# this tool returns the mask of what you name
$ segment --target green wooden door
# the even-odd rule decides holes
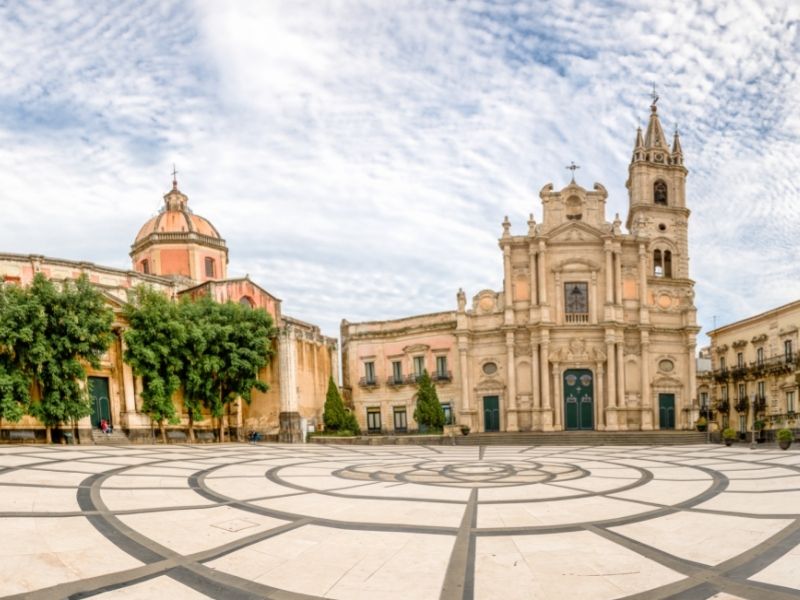
[[[659,394],[659,407],[660,429],[675,429],[675,399],[674,394]]]
[[[91,423],[93,427],[99,427],[101,420],[105,419],[110,425],[112,424],[110,412],[109,393],[109,382],[108,378],[100,377],[88,377],[88,384],[89,392],[92,403]]]
[[[499,396],[487,396],[483,398],[484,420],[484,432],[500,431],[499,414]]]
[[[593,381],[592,371],[586,369],[572,369],[565,371],[563,378],[565,429],[570,430],[594,430]]]

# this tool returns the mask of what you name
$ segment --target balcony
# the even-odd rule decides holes
[[[742,366],[737,366],[731,369],[731,375],[734,381],[742,380],[747,376],[748,368],[744,365],[740,365]]]
[[[767,404],[766,397],[762,396],[756,396],[753,403],[753,409],[755,413],[762,413],[766,410]]]
[[[589,324],[589,313],[565,313],[565,323],[570,324]]]
[[[359,379],[359,386],[367,389],[374,388],[378,387],[378,383],[376,379],[372,378],[363,377]]]
[[[766,359],[764,362],[764,372],[771,374],[779,374],[791,372],[795,369],[795,357],[792,355],[779,355]]]
[[[386,381],[387,385],[396,387],[401,386],[407,384],[403,376],[396,377],[393,375],[388,377]]]
[[[730,408],[730,404],[728,400],[720,400],[716,405],[716,410],[725,415],[729,413]]]
[[[740,398],[737,402],[734,407],[737,412],[742,413],[746,412],[749,406],[749,400],[746,398]]]
[[[452,371],[446,371],[444,372],[435,372],[432,376],[433,381],[438,382],[452,382]]]
[[[722,369],[717,369],[713,371],[713,377],[716,383],[723,383],[727,381],[729,377],[730,373],[727,368],[720,368]]]
[[[405,383],[408,384],[416,384],[422,376],[422,374],[410,374],[405,377]]]

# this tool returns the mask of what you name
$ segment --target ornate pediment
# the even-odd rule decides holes
[[[549,244],[581,242],[602,242],[602,236],[604,232],[582,222],[572,221],[558,226],[549,233]]]

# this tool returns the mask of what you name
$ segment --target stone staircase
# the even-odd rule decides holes
[[[560,431],[556,432],[495,433],[471,433],[466,436],[455,436],[455,445],[470,446],[502,445],[547,446],[594,446],[673,445],[706,444],[706,433],[693,431],[592,431]]]
[[[92,435],[93,443],[97,445],[125,445],[130,444],[128,437],[119,429],[114,429],[112,433],[108,434],[103,433],[100,429],[92,429]]]

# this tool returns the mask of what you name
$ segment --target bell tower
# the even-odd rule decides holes
[[[657,111],[658,96],[654,93],[649,122],[643,140],[641,127],[638,129],[626,186],[629,192],[629,208],[626,227],[639,237],[648,239],[650,252],[649,260],[650,276],[680,279],[688,279],[688,219],[690,212],[686,206],[685,183],[688,172],[683,163],[683,155],[677,128],[674,134],[672,148],[668,144],[661,125]]]

